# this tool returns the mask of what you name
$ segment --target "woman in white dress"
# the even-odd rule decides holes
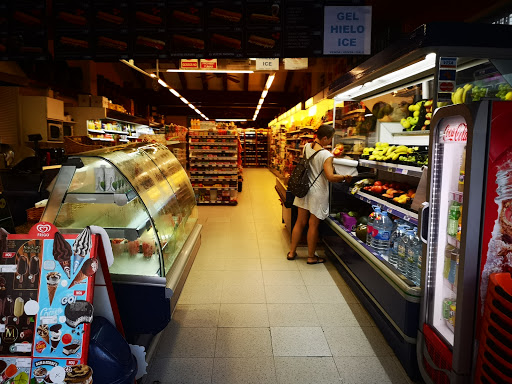
[[[298,216],[292,231],[291,244],[290,252],[286,255],[288,260],[292,260],[296,258],[296,250],[306,224],[309,224],[307,235],[308,251],[308,256],[307,263],[312,264],[325,263],[325,259],[320,257],[315,254],[316,246],[319,235],[319,227],[320,221],[324,220],[329,215],[329,182],[351,182],[351,176],[334,174],[333,159],[332,153],[323,148],[331,144],[334,133],[334,128],[330,125],[323,125],[318,128],[314,142],[306,144],[304,150],[308,159],[317,151],[321,151],[310,162],[311,170],[309,178],[311,186],[306,196],[302,198],[295,197],[294,201],[294,205],[298,207]]]

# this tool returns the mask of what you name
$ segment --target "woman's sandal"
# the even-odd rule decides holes
[[[327,260],[324,258],[318,257],[320,256],[314,255],[316,256],[312,257],[317,259],[314,261],[309,261],[308,259],[307,263],[308,264],[314,264],[325,263]],[[307,258],[309,259],[311,258]]]
[[[297,257],[297,253],[295,251],[293,256],[290,256],[290,252],[288,252],[287,256],[287,260],[291,260],[290,261],[295,259]]]

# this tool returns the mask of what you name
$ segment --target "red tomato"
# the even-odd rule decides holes
[[[381,194],[383,190],[382,186],[375,186],[372,188],[372,192],[376,193]]]
[[[377,181],[374,182],[374,186],[382,186],[382,182],[377,180]]]

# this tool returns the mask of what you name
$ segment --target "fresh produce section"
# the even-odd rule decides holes
[[[400,164],[420,167],[424,165],[428,165],[428,148],[424,147],[399,145],[398,147],[385,142],[377,142],[375,147],[367,147],[363,149],[363,154],[361,155],[361,159],[365,159],[373,161],[380,161],[390,163]]]
[[[404,131],[427,130],[429,129],[431,119],[433,111],[433,99],[427,100],[421,100],[414,104],[409,105],[408,110],[410,115],[400,120],[401,125],[404,127]]]

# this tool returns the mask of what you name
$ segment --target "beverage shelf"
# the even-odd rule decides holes
[[[362,166],[376,169],[394,173],[416,177],[421,177],[423,172],[422,169],[423,168],[404,165],[393,164],[391,163],[379,162],[368,160],[363,160],[359,159],[359,165]]]
[[[359,239],[355,234],[349,231],[337,220],[331,214],[327,220],[330,227],[334,229],[338,234],[350,239],[350,246],[355,249],[368,260],[373,260],[374,264],[379,264],[384,266],[378,269],[384,268],[389,272],[385,274],[392,280],[401,285],[407,294],[414,296],[419,295],[419,288],[413,282],[408,279],[391,264],[388,261],[388,257],[375,251],[375,249]]]
[[[235,135],[200,135],[192,134],[190,131],[189,133],[189,137],[194,138],[236,138],[239,136]]]
[[[406,209],[390,203],[386,201],[359,191],[355,194],[351,195],[365,202],[378,206],[385,211],[394,215],[417,226],[418,224],[418,214],[414,212],[410,211]]]

